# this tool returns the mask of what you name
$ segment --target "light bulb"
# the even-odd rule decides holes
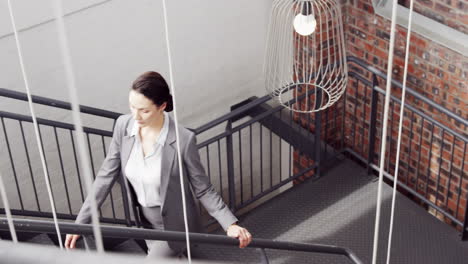
[[[295,31],[299,34],[303,36],[307,36],[312,34],[315,31],[316,27],[316,21],[313,15],[311,14],[306,16],[301,13],[299,13],[295,18],[293,22],[293,24]]]

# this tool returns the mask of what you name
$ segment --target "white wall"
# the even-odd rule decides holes
[[[253,95],[264,95],[262,76],[262,67],[268,19],[271,4],[270,0],[203,1],[169,0],[168,5],[169,28],[179,122],[186,126],[196,127],[229,111],[229,106]],[[70,14],[65,18],[81,104],[122,112],[128,112],[127,94],[131,83],[140,73],[149,70],[160,71],[168,80],[169,74],[161,0],[115,0],[111,1],[85,0],[64,0],[65,11]],[[13,7],[20,33],[20,38],[30,85],[33,94],[69,101],[65,84],[63,65],[59,50],[51,0],[45,1],[15,0]],[[25,91],[6,1],[1,1],[0,9],[0,87],[21,91]],[[0,110],[29,113],[25,104],[18,105],[10,100],[0,99]],[[50,117],[51,110],[38,107],[38,115]],[[69,120],[69,116],[57,112],[58,120]]]
[[[261,96],[266,94],[263,84],[262,68],[268,19],[272,0],[209,0],[197,1],[168,0],[169,28],[176,94],[177,112],[180,123],[188,127],[197,127],[229,111],[230,106],[253,95]],[[128,111],[128,91],[133,80],[144,71],[153,70],[161,72],[168,81],[169,75],[162,6],[162,0],[64,0],[65,19],[76,77],[80,103],[86,105],[124,113]],[[14,0],[13,6],[20,37],[30,88],[33,94],[61,100],[70,101],[65,83],[63,63],[59,50],[58,41],[51,0],[34,1],[30,0]],[[0,87],[25,92],[25,89],[6,1],[0,1]],[[17,123],[7,120],[6,126],[12,146],[22,146],[12,150],[26,209],[35,210],[34,195],[25,195],[33,192],[22,141]],[[45,138],[44,147],[48,161],[49,174],[55,196],[65,198],[55,139],[51,128],[41,128]],[[47,211],[49,207],[44,185],[42,171],[32,126],[26,125],[26,139],[29,145],[34,174],[38,187],[41,206]],[[5,142],[4,134],[0,131],[0,171],[8,187],[16,185]],[[35,105],[37,116],[72,123],[71,112]],[[30,115],[27,104],[0,97],[0,110]],[[62,150],[67,178],[72,187],[77,185],[72,152]],[[91,147],[97,171],[103,158],[100,142],[92,139]],[[110,130],[112,123],[84,117],[84,125]],[[11,187],[8,193],[14,208],[19,208],[16,189]],[[65,131],[59,131],[59,139],[63,145],[70,141]],[[62,199],[56,203],[61,212],[66,212],[66,200]],[[73,201],[80,200],[77,188],[69,192]],[[222,126],[200,137],[199,141],[221,130]],[[103,211],[109,213],[110,207],[105,203]],[[214,178],[212,183],[217,186],[219,179]],[[227,176],[224,165],[222,175]],[[73,207],[75,214],[80,207]],[[288,155],[284,155],[286,163],[289,159]],[[258,173],[255,165],[254,174]],[[244,137],[243,144],[248,142]]]

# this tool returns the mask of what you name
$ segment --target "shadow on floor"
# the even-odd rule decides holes
[[[295,187],[246,215],[240,222],[256,237],[285,241],[334,245],[349,248],[365,263],[371,263],[373,247],[377,185],[375,178],[367,176],[363,168],[349,160],[345,160],[329,171],[320,179],[314,182],[310,181]],[[468,258],[468,243],[460,241],[455,229],[441,222],[404,196],[397,195],[392,247],[391,263],[465,263]],[[333,255],[275,250],[266,250],[271,263],[351,263],[346,257]],[[237,263],[259,263],[260,255],[255,249],[235,249],[218,246],[204,246],[198,250],[198,254],[214,260],[225,260]],[[382,209],[377,263],[385,263],[386,259],[392,188],[384,183],[382,193]]]

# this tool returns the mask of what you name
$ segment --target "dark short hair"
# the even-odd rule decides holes
[[[167,112],[171,112],[173,109],[173,102],[168,85],[164,78],[158,73],[153,71],[149,71],[140,75],[133,83],[131,89],[143,95],[150,100],[159,107],[166,102],[167,104],[165,110]]]

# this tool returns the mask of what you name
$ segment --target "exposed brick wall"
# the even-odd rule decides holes
[[[433,19],[443,24],[453,28],[466,34],[468,34],[468,2],[465,0],[415,0],[413,5],[414,11],[421,14],[425,16]],[[410,0],[399,0],[400,4],[408,8],[409,8],[410,4]]]
[[[450,214],[463,222],[468,196],[468,156],[465,152],[466,145],[461,139],[433,124],[419,114],[409,111],[405,111],[399,172],[400,180],[412,189],[444,209]],[[412,32],[409,61],[407,85],[429,99],[455,113],[463,119],[468,119],[468,95],[467,90],[468,58],[419,35]],[[347,147],[364,157],[368,157],[371,103],[371,90],[362,83],[350,78],[345,97],[332,108],[322,113],[324,132],[326,124],[334,129],[327,132],[321,135],[338,148]],[[346,39],[347,54],[360,58],[385,73],[387,65],[390,31],[390,21],[375,14],[370,0],[352,0],[342,2]],[[468,137],[467,127],[427,104],[407,94],[406,103],[412,106],[463,136]],[[398,104],[392,102],[388,126],[386,171],[394,174],[399,115],[400,109]],[[406,40],[406,29],[397,25],[393,70],[393,78],[402,83]],[[379,95],[376,123],[376,137],[373,163],[379,164],[384,97]],[[307,165],[313,164],[312,160],[295,151],[295,172],[299,171]],[[306,122],[310,117],[303,114],[295,114],[295,120],[307,128]],[[349,68],[363,74],[369,81],[372,76],[361,68],[350,63]],[[392,86],[392,95],[401,98],[401,89]],[[428,211],[449,223],[449,220],[429,207]],[[458,16],[455,21],[467,25],[465,16]],[[337,122],[332,118],[325,118],[326,113],[332,117],[337,109]],[[379,86],[385,89],[385,80],[379,78]],[[344,129],[344,145],[341,145],[342,131]],[[344,114],[345,126],[341,126]]]
[[[444,208],[459,219],[463,220],[468,191],[467,165],[463,166],[463,162],[468,163],[468,156],[463,156],[464,146],[463,141],[429,122],[416,113],[405,112],[399,173],[400,178],[408,186],[438,205]],[[466,78],[468,69],[468,58],[412,32],[410,50],[407,85],[431,100],[455,113],[464,119],[468,118],[468,99]],[[363,59],[386,73],[388,54],[390,22],[374,13],[370,1],[363,0],[346,4],[347,45],[348,53]],[[346,109],[347,119],[345,130],[347,131],[346,144],[365,157],[367,156],[366,142],[360,142],[360,139],[368,137],[369,122],[357,122],[350,116],[359,117],[365,109],[369,112],[370,100],[364,100],[365,87],[351,80],[347,90],[348,100]],[[407,104],[412,105],[446,126],[463,135],[468,135],[465,126],[412,96],[407,96]],[[398,104],[392,104],[390,110],[387,155],[387,171],[394,173],[396,146],[398,133],[399,109]],[[394,56],[393,78],[401,82],[403,73],[406,39],[406,29],[397,25],[397,31]],[[382,105],[378,110],[377,127],[377,135],[379,139],[376,143],[374,163],[378,163],[380,148],[380,137],[382,124],[383,95],[378,102]],[[393,86],[392,94],[400,98],[401,90]],[[352,145],[350,135],[354,135],[358,144]],[[380,79],[380,87],[385,87],[385,82]],[[438,218],[443,218],[439,213]],[[358,110],[355,116],[356,106]],[[357,131],[353,128],[358,127]]]
[[[468,115],[467,104],[468,100],[466,79],[468,75],[468,58],[412,32],[408,73],[408,85],[432,100],[466,119]],[[365,12],[359,9],[365,4],[358,2],[358,8],[348,4],[346,21],[347,29],[347,48],[349,54],[362,58],[381,70],[386,71],[387,65],[390,22],[372,12]],[[403,72],[406,37],[406,29],[397,26],[397,32],[394,57],[394,78],[401,82]],[[445,117],[440,116],[439,121],[445,122]],[[437,115],[435,111],[431,111],[433,115]]]

